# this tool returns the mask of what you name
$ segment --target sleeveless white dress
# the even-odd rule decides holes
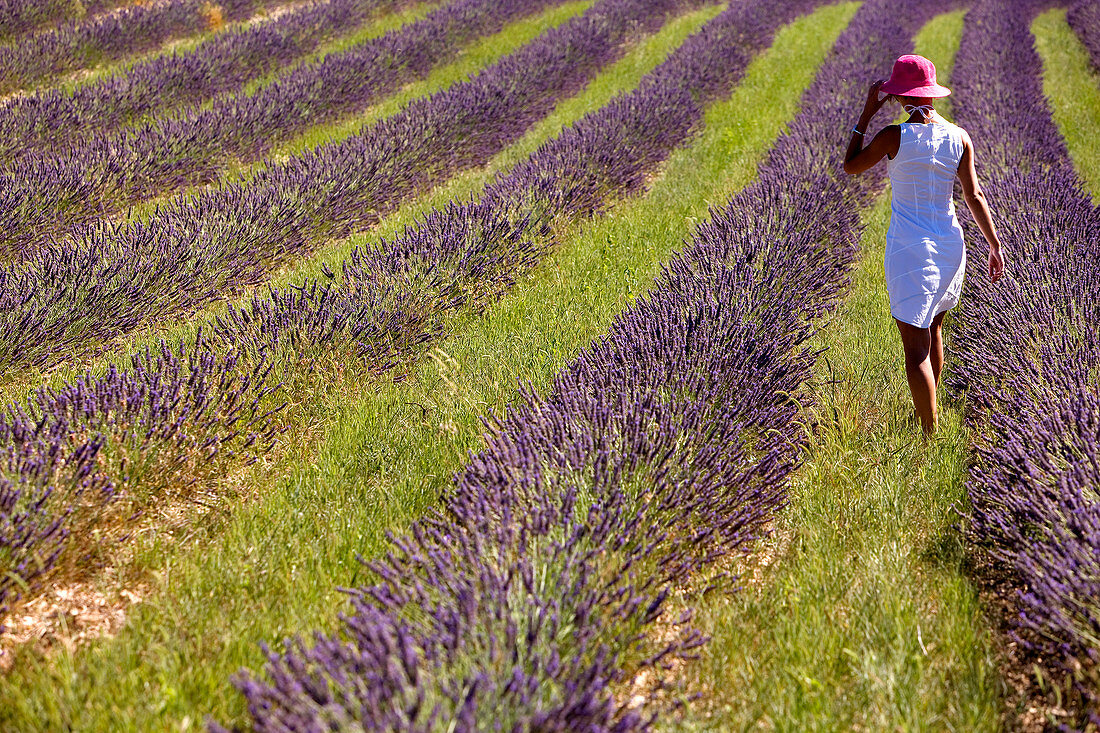
[[[900,124],[901,138],[898,154],[887,162],[892,191],[891,220],[887,234],[884,266],[892,316],[919,328],[929,328],[934,317],[956,305],[963,285],[966,258],[963,231],[957,219],[953,197],[953,184],[963,152],[962,129],[941,119],[927,124],[905,123]]]

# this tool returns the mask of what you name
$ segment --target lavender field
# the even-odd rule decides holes
[[[303,0],[175,0],[83,2],[8,0],[0,4],[0,479],[0,730],[426,731],[841,730],[1100,730],[1100,137],[1100,0]],[[947,361],[940,430],[926,441],[915,425],[881,269],[890,195],[884,168],[851,178],[840,165],[869,83],[907,52],[928,55],[953,93],[938,109],[974,137],[978,171],[1006,249],[1007,277],[993,285],[984,274],[984,239],[965,213],[969,267],[962,303],[946,320]]]

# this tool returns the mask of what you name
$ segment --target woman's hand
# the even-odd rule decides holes
[[[1004,261],[999,246],[990,247],[988,258],[988,271],[991,283],[996,283],[1003,276],[1004,270]]]
[[[869,90],[865,105],[860,121],[865,124],[870,122],[873,117],[883,105],[892,95],[887,94],[885,97],[879,98],[879,91],[886,79],[879,79],[872,84]]]

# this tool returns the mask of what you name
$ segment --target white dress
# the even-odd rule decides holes
[[[934,317],[956,305],[963,285],[966,256],[962,229],[956,217],[953,195],[953,184],[963,152],[962,129],[941,119],[928,124],[904,123],[900,125],[901,139],[897,155],[887,163],[892,189],[891,220],[887,234],[884,266],[892,316],[919,328],[929,328]]]

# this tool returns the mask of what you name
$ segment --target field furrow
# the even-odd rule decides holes
[[[1017,663],[1045,678],[1045,689],[1061,688],[1061,699],[1042,712],[1053,722],[1073,728],[1100,725],[1100,604],[1100,509],[1096,492],[1100,482],[1100,373],[1100,314],[1097,310],[1100,269],[1096,266],[1100,236],[1100,217],[1077,175],[1042,93],[1042,66],[1029,28],[1044,4],[1019,0],[1007,14],[999,3],[979,2],[968,16],[955,72],[958,92],[972,102],[957,113],[974,138],[983,182],[1014,264],[1003,282],[989,285],[982,248],[973,246],[968,275],[969,293],[961,305],[951,345],[959,364],[948,385],[966,396],[968,416],[975,426],[974,459],[966,483],[973,507],[969,538],[992,558],[988,573],[1007,585],[1002,598],[1014,619],[1014,634],[1022,647]]]
[[[1066,12],[1060,9],[1053,9],[1040,14],[1032,25],[1036,47],[1043,62],[1043,91],[1061,135],[1067,147],[1077,175],[1089,190],[1094,200],[1100,200],[1100,146],[1097,135],[1091,134],[1090,130],[1100,128],[1100,75],[1090,64],[1088,51],[1075,36],[1066,22]]]

